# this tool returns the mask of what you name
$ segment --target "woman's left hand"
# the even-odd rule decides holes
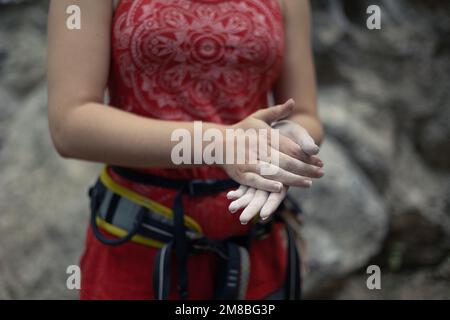
[[[273,214],[285,198],[288,187],[284,185],[281,192],[278,193],[259,190],[242,185],[237,190],[231,191],[227,194],[227,198],[234,201],[229,205],[229,210],[232,214],[243,208],[245,208],[239,217],[242,224],[246,224],[255,216],[260,212],[260,216],[262,220],[265,220]]]
[[[277,209],[286,196],[288,187],[284,186],[281,192],[277,193],[273,192],[272,193],[241,185],[237,190],[231,191],[227,195],[228,199],[233,200],[229,206],[229,210],[232,214],[245,207],[239,218],[242,224],[246,224],[255,216],[259,213],[262,220],[269,218]],[[281,134],[289,138],[295,142],[301,147],[303,153],[302,162],[318,167],[311,178],[321,178],[323,175],[323,163],[318,156],[319,148],[314,141],[305,128],[289,120],[282,120],[272,125],[273,128],[279,130]]]

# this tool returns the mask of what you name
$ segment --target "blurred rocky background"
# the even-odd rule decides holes
[[[347,299],[450,299],[450,1],[388,0],[313,0],[314,20],[314,44],[319,86],[319,106],[328,136],[321,152],[326,164],[326,177],[309,191],[291,190],[302,203],[305,211],[304,233],[308,243],[308,261],[309,273],[305,283],[305,295],[310,298]],[[67,265],[77,264],[81,253],[88,214],[86,188],[95,178],[99,165],[59,159],[52,147],[47,130],[45,69],[47,0],[0,0],[0,299],[54,299],[77,298],[77,293],[66,289]],[[382,30],[367,30],[366,25],[366,8],[373,3],[382,9]],[[368,290],[366,268],[373,263],[381,267],[381,290]]]

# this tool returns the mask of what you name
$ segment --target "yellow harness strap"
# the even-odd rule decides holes
[[[169,208],[157,202],[142,196],[135,192],[120,185],[113,181],[109,174],[105,166],[100,176],[100,179],[104,186],[120,196],[128,199],[137,204],[147,208],[153,212],[161,215],[169,219],[173,219],[173,211]],[[103,219],[97,216],[96,221],[98,226],[114,236],[121,237],[125,236],[128,232],[127,231],[107,222]],[[156,248],[163,248],[164,243],[151,238],[140,235],[136,235],[130,240],[136,243]],[[203,234],[201,226],[192,218],[188,216],[185,216],[185,224],[187,228],[199,234]]]

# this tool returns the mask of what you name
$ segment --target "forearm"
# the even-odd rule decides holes
[[[193,130],[194,126],[193,122],[180,122],[159,120],[142,117],[111,107],[107,107],[99,103],[88,103],[75,107],[63,115],[50,117],[50,126],[54,143],[59,153],[64,157],[131,167],[174,167],[171,157],[171,152],[174,145],[178,143],[177,141],[172,142],[171,137],[174,130],[179,129],[185,129],[189,131],[192,138],[194,137]],[[203,130],[213,127],[220,129],[225,129],[219,124],[203,123]],[[195,144],[191,143],[192,149]]]

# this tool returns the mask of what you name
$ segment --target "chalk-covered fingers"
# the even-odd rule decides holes
[[[277,193],[270,193],[258,190],[241,185],[238,190],[230,191],[227,195],[228,199],[232,199],[235,200],[229,204],[229,212],[234,213],[242,209],[245,209],[241,214],[240,219],[241,223],[246,224],[259,213],[262,220],[265,220],[271,216],[278,208],[286,196],[288,187],[283,187],[282,191]]]
[[[276,180],[266,178],[257,173],[251,172],[245,172],[241,177],[241,181],[238,181],[239,183],[248,185],[250,187],[270,192],[280,192],[282,188],[282,183],[279,181],[274,181]]]
[[[288,186],[307,187],[311,185],[311,178],[320,177],[321,173],[316,169],[304,164],[298,160],[293,159],[285,155],[280,154],[280,160],[278,164],[274,164],[262,161],[259,161],[255,164],[229,165],[226,164],[221,167],[226,171],[230,178],[243,185],[270,192],[281,192],[283,184]],[[239,192],[243,192],[241,189]]]
[[[243,212],[241,213],[240,217],[240,221],[242,224],[246,224],[254,217],[259,213],[261,209],[264,205],[269,196],[269,193],[265,191],[260,190],[256,190],[252,200],[250,202],[245,208]]]
[[[294,124],[293,128],[291,129],[293,133],[297,138],[298,136],[298,142],[301,147],[303,152],[310,156],[318,154],[320,150],[318,146],[317,146],[315,142],[306,129],[298,125]]]
[[[261,175],[259,169],[259,164],[253,164],[231,165],[226,164],[221,167],[226,171],[229,177],[242,185],[271,192],[280,192],[282,188],[282,184],[281,182],[266,178]]]
[[[295,130],[291,131],[294,133],[289,133],[289,136],[285,135],[287,133],[280,130],[279,141],[279,147],[277,148],[272,143],[270,148],[278,149],[280,153],[291,157],[291,158],[299,160],[307,164],[319,167],[323,167],[323,162],[317,154],[308,154],[308,152],[316,152],[318,147],[317,147],[312,139],[306,131],[301,130],[302,136],[305,135],[309,136],[301,138],[301,137],[295,133]],[[307,148],[303,149],[302,145],[306,143],[303,141],[306,141]],[[291,126],[297,126],[296,124]]]
[[[271,142],[270,155],[267,159],[261,158],[264,161],[269,161],[274,164],[276,164],[280,167],[295,174],[299,174],[305,176],[315,178],[319,178],[323,176],[323,170],[320,170],[323,164],[319,157],[315,155],[309,155],[303,151],[301,146],[289,138],[283,135],[279,135],[279,145],[274,145]]]
[[[288,188],[283,186],[283,190],[279,193],[270,193],[268,197],[260,211],[260,216],[262,220],[265,220],[271,216],[278,208],[286,196],[286,195]]]
[[[289,120],[280,120],[273,124],[272,127],[279,130],[281,135],[285,136],[291,140],[300,147],[300,150],[307,155],[311,156],[319,154],[320,149],[311,136],[305,128],[298,124]]]
[[[272,164],[268,163],[261,162],[258,166],[262,177],[273,180],[277,181],[287,186],[304,187],[309,187],[312,185],[312,181],[310,178],[297,174],[293,173],[289,171]],[[270,192],[281,192],[281,187],[279,190]]]
[[[232,214],[239,210],[245,207],[253,200],[256,190],[257,189],[251,188],[247,188],[247,189],[244,194],[229,204],[229,210]]]
[[[260,161],[256,164],[251,164],[234,166],[232,165],[224,167],[230,177],[234,180],[241,184],[261,190],[271,192],[281,192],[283,185],[299,187],[310,187],[312,183],[311,178],[319,178],[324,174],[319,168],[315,168],[305,164],[298,160],[294,159],[280,153],[280,159],[279,164],[273,164],[262,161]]]
[[[279,162],[279,166],[289,172],[306,177],[315,178],[321,178],[324,174],[322,167],[317,164],[310,164],[301,160],[290,157],[285,154],[281,153],[278,160]]]
[[[236,190],[229,191],[227,194],[227,198],[230,200],[235,200],[241,197],[246,193],[249,188],[248,187],[244,185],[240,185],[240,187]]]

